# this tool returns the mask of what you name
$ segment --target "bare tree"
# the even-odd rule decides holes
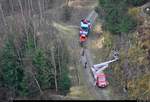
[[[42,12],[45,11],[45,2],[46,0],[42,0],[42,7],[41,8],[43,9],[41,10]],[[44,14],[42,15],[42,18],[44,18]],[[44,20],[44,19],[43,20]]]
[[[38,87],[41,94],[42,96],[43,94],[43,92],[40,86],[38,81],[33,73],[31,73],[34,79],[35,80]]]
[[[35,10],[33,8],[33,4],[32,0],[29,0],[31,5],[30,4],[31,8],[31,13]]]
[[[58,53],[57,53],[59,58],[58,59],[58,63],[60,74],[59,72],[60,77],[62,75],[61,62],[64,58],[63,50],[60,49],[63,49],[62,41],[60,39],[59,41],[59,46],[57,46],[58,48]]]
[[[26,77],[27,75],[29,81],[30,79],[30,82],[35,82],[35,83],[37,86],[38,90],[39,90],[41,95],[43,95],[43,92],[39,83],[35,75],[36,75],[36,74],[33,68],[35,67],[32,65],[32,63],[31,58],[29,56],[25,56],[27,57],[23,59],[23,62],[25,66],[24,70],[25,74]]]
[[[10,4],[12,12],[13,14],[14,12],[13,0],[10,0]]]
[[[30,2],[31,4],[30,0],[28,0],[28,13],[30,20],[31,18],[31,5]]]
[[[55,59],[54,54],[55,56],[54,51],[54,47],[52,47],[51,50],[52,62],[54,70],[54,75],[55,81],[55,85],[56,93],[58,90],[57,77],[57,72]]]
[[[25,18],[23,13],[23,9],[22,5],[21,0],[18,0],[19,5],[21,10],[21,13],[24,24],[25,27],[24,28],[26,33],[27,39],[27,43],[29,40],[27,29],[27,26]]]
[[[33,31],[34,29],[33,33],[34,32],[33,38],[34,36],[34,43],[36,49],[36,28],[37,30],[36,25],[34,20],[31,20],[33,25]],[[33,19],[35,18],[32,18],[32,12],[34,11],[33,7],[33,3],[32,0],[28,0],[28,3],[30,6],[29,10],[30,18]]]
[[[38,4],[40,13],[40,25],[42,23],[42,19],[43,17],[42,13],[42,9],[40,0],[38,0]]]
[[[4,26],[7,26],[6,20],[4,14],[1,4],[0,5],[0,10],[2,15],[3,23],[4,21]]]
[[[5,18],[3,10],[1,4],[0,5],[0,12],[1,10],[2,17],[4,24],[5,29],[5,33],[8,33],[9,32],[10,34],[11,30],[10,28],[12,28],[8,26],[11,26],[6,22],[6,18]]]

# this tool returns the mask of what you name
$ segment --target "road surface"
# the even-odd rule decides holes
[[[85,47],[87,48],[81,48],[80,54],[81,58],[81,62],[83,66],[82,73],[83,71],[83,79],[84,77],[83,81],[84,79],[87,86],[88,85],[89,90],[91,94],[95,96],[96,100],[116,100],[120,98],[113,96],[110,94],[110,90],[109,87],[102,89],[99,88],[93,85],[94,81],[94,79],[91,73],[92,73],[90,69],[93,64],[94,64],[93,61],[90,50],[89,51],[88,46]],[[87,16],[87,19],[91,21],[92,24],[94,24],[94,22],[98,15],[97,14],[94,10]],[[89,42],[85,43],[88,44],[88,43]],[[89,38],[88,40],[90,40]]]

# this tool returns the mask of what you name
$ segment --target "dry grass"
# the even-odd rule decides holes
[[[78,74],[75,74],[74,70],[76,69],[74,68],[77,68],[79,73],[79,79],[80,77],[79,82],[80,80],[79,85],[74,86],[74,84],[70,89],[70,91],[65,98],[66,99],[77,100],[75,99],[79,100],[83,100],[87,99],[89,100],[94,99],[92,95],[89,92],[87,87],[84,82],[83,77],[83,75],[79,61],[76,60],[80,60],[77,58],[79,58],[80,50],[81,50],[76,39],[77,39],[78,34],[78,30],[77,28],[76,30],[77,26],[69,25],[62,22],[61,23],[59,22],[60,23],[53,22],[53,26],[59,31],[59,35],[64,38],[67,44],[70,51],[70,53],[72,57],[73,60],[77,61],[77,64],[79,64],[74,66],[70,66],[70,73],[73,73],[69,75],[71,76],[69,77],[74,78],[76,77],[74,76]],[[75,43],[74,41],[75,39]],[[73,78],[72,80],[74,80]],[[72,47],[73,46],[75,47]]]
[[[92,41],[91,41],[90,45],[92,46],[89,48],[95,49],[99,49],[103,47],[104,37],[102,37],[97,39]]]
[[[103,32],[102,29],[102,25],[99,23],[98,23],[95,25],[94,26],[93,30],[94,34],[97,33],[102,33]]]
[[[150,88],[149,84],[150,86],[150,81],[149,76],[150,78],[150,73],[147,73],[149,74],[145,74],[143,77],[142,75],[140,79],[132,80],[131,80],[128,82],[129,92],[131,96],[129,97],[135,97],[136,99],[136,97],[144,99],[145,99],[147,95],[149,100],[150,99],[150,95],[149,97],[150,92]]]
[[[136,17],[138,16],[141,11],[141,9],[137,7],[132,7],[134,8],[129,8],[128,10],[128,14],[133,16]]]
[[[92,100],[93,99],[87,91],[87,89],[83,86],[75,86],[70,88],[70,93],[65,97],[67,100],[68,96],[69,98],[73,97],[74,98],[75,96],[75,99],[83,100],[87,99],[85,100]]]
[[[73,0],[75,1],[71,1],[67,4],[71,7],[78,8],[86,8],[84,7],[90,8],[94,8],[97,4],[98,3],[94,0]]]

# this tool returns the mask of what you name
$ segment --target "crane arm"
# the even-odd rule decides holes
[[[103,62],[102,63],[93,65],[94,68],[98,69],[109,64],[110,63],[111,63],[117,60],[117,58],[114,59],[109,61]]]

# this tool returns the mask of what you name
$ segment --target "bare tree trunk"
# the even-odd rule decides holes
[[[17,47],[15,45],[15,50],[19,60],[21,65],[23,65],[22,59],[19,52]]]
[[[40,11],[44,12],[45,11],[45,1],[47,0],[42,0],[42,10]],[[42,17],[44,21],[44,13],[43,13]]]
[[[26,21],[24,16],[23,11],[22,5],[20,0],[18,0],[19,5],[20,7],[23,20],[25,28],[24,28],[26,33],[27,39],[27,43],[29,40],[27,29]]]
[[[59,59],[58,57],[59,70],[60,71],[59,75],[61,76],[61,70],[60,57],[60,48],[62,48],[58,46],[58,55]],[[61,47],[61,42],[60,45]]]
[[[37,46],[36,41],[36,26],[34,21],[32,21],[33,23],[33,25],[34,29],[33,27],[34,31],[33,37],[34,41],[34,45],[36,49]]]
[[[22,16],[24,23],[26,29],[26,24],[25,21],[26,23],[25,18],[23,12],[23,8],[20,0],[18,0],[18,1],[21,11]]]
[[[25,62],[24,65],[27,65],[27,67],[26,68],[24,68],[25,75],[28,76],[30,79],[28,80],[35,81],[36,82],[37,87],[39,89],[41,95],[43,95],[43,92],[42,90],[41,87],[37,79],[37,80],[33,70],[33,66],[31,61],[28,61],[30,58],[26,58],[24,61]],[[31,77],[31,78],[30,77]],[[33,78],[33,79],[32,78]]]
[[[28,0],[28,14],[31,21],[31,9],[30,0]]]
[[[13,0],[10,0],[10,4],[12,12],[13,15],[14,11]]]
[[[34,43],[36,49],[36,28],[37,30],[34,20],[34,19],[33,17],[32,24],[33,22],[34,32]],[[32,20],[32,15],[31,17],[33,10],[34,12],[33,8],[33,5],[32,0],[28,0],[30,1],[30,10],[31,8],[30,13],[31,18]]]
[[[13,0],[9,0],[9,3],[11,4],[9,4],[11,8],[11,12],[12,12],[11,16],[13,19],[13,15],[15,11],[14,12]],[[12,32],[12,27],[9,23],[9,31]],[[14,21],[15,23],[16,25],[16,21]]]
[[[76,71],[78,83],[78,85],[80,85],[80,81],[78,68],[77,64],[78,64],[76,60],[75,65],[76,69],[75,67]]]
[[[44,0],[44,9],[43,10],[47,9],[46,10],[49,8],[48,7],[48,1],[46,0]]]
[[[2,14],[2,18],[4,23],[5,31],[5,33],[11,33],[11,29],[10,28],[8,23],[7,25],[6,19],[4,15],[4,14],[1,4],[0,5],[0,10]]]
[[[4,26],[7,26],[6,20],[4,14],[1,4],[0,5],[0,10],[2,14],[2,18],[4,23]]]
[[[58,91],[57,78],[57,72],[55,59],[54,54],[54,50],[52,46],[51,50],[52,62],[54,69],[54,75],[55,81],[55,85],[56,93]]]
[[[28,10],[30,10],[28,12],[31,23],[32,21],[33,27],[33,32],[34,34],[33,35],[34,43],[35,49],[36,47],[36,26],[34,20],[34,18],[32,18],[31,13],[33,11],[32,0],[28,0],[28,8],[29,6]]]
[[[40,2],[40,0],[38,0],[38,4],[40,12],[40,25],[42,22],[42,16],[43,18],[42,14],[42,10]]]
[[[128,69],[127,71],[128,67],[128,59],[126,59],[124,63],[124,67],[123,65],[124,69],[124,76],[123,74],[124,80],[123,78],[124,82],[124,87],[123,85],[124,88],[123,89],[126,94],[127,90],[127,79],[128,75],[127,77],[128,73]]]
[[[31,5],[31,14],[34,10],[33,8],[33,4],[32,0],[29,0]]]
[[[38,87],[41,94],[42,96],[43,94],[43,92],[40,86],[38,81],[33,73],[32,74],[32,75],[34,79],[35,80]]]
[[[32,75],[33,81],[34,79],[36,83],[41,95],[43,95],[43,92],[38,81],[35,76],[32,70],[32,66],[29,70],[27,68],[25,71],[27,76],[28,76],[30,75],[26,73],[30,73],[31,77]]]

